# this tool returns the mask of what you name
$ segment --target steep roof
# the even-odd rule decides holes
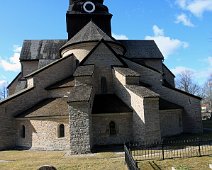
[[[110,52],[124,65],[122,66],[126,66],[127,68],[127,65],[122,58],[121,55],[119,55],[115,52],[111,46],[107,44],[107,42],[103,39],[101,39],[96,45],[88,54],[81,62],[80,65],[84,65],[84,64],[88,58],[92,55],[99,46],[103,44],[104,45],[105,45]]]
[[[68,41],[66,40],[25,40],[23,44],[22,49],[20,56],[20,59],[21,61],[26,60],[31,60],[48,59],[59,59],[60,57],[59,49]]]
[[[66,101],[62,98],[52,98],[50,99],[46,99],[36,104],[27,110],[23,112],[17,116],[15,117],[18,118],[32,118],[45,117],[62,116],[68,116],[68,106]]]
[[[126,89],[127,88],[139,96],[143,98],[153,98],[161,96],[157,93],[156,93],[153,91],[147,88],[142,86],[130,85],[126,85]]]
[[[74,87],[75,83],[74,77],[72,76],[70,77],[69,77],[61,81],[55,83],[46,88],[48,90],[61,88]]]
[[[84,42],[89,41],[98,41],[102,39],[106,41],[108,41],[121,44],[126,48],[126,52],[125,56],[130,59],[152,59],[150,58],[158,59],[162,59],[164,58],[162,54],[156,44],[153,40],[121,40],[117,41],[113,38],[104,33],[102,30],[91,21],[79,32],[71,39],[70,39],[68,43],[67,40],[25,40],[23,44],[21,53],[20,58],[21,61],[28,60],[51,59],[49,60],[59,59],[60,57],[60,49],[66,46],[84,41]]]
[[[144,59],[148,58],[155,59],[164,59],[163,55],[162,54],[156,44],[154,40],[119,40],[120,43],[124,45],[127,50],[125,56],[128,58],[140,59],[140,58]]]
[[[94,22],[91,21],[86,25],[73,37],[62,47],[62,49],[72,44],[74,44],[82,42],[97,41],[101,41],[99,40],[104,39],[106,41],[110,41],[115,42],[116,40],[108,35],[99,28]]]

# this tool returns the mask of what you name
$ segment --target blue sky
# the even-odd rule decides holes
[[[165,63],[176,75],[185,69],[193,71],[195,80],[202,85],[212,71],[212,0],[135,0],[131,1],[115,0],[104,0],[113,16],[112,21],[112,32],[115,37],[134,40],[137,39],[154,39],[166,58]],[[28,39],[63,39],[67,38],[65,16],[68,6],[69,0],[23,0],[19,1],[12,0],[1,2],[0,11],[0,86],[6,82],[10,83],[15,76],[20,72],[20,65],[18,61],[23,40]]]

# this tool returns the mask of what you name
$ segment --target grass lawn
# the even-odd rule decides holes
[[[65,152],[49,151],[1,151],[0,154],[0,170],[37,170],[40,166],[45,165],[50,165],[54,166],[59,170],[123,170],[127,169],[124,163],[124,154],[110,153],[102,153],[86,155],[71,156]]]
[[[159,170],[159,169],[164,170],[171,170],[172,167],[174,167],[178,170],[210,170],[209,165],[210,164],[212,164],[212,157],[207,156],[205,157],[195,157],[191,158],[177,159],[170,159],[158,161],[150,161],[142,161],[138,163],[139,167],[143,170],[151,170],[152,168],[150,164],[153,164],[154,166],[154,163],[160,168],[156,168]]]

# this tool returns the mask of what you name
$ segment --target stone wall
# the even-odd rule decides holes
[[[160,119],[161,135],[162,137],[167,136],[171,136],[175,135],[180,134],[183,132],[182,115],[182,110],[180,109],[175,109],[173,110],[160,110]]]
[[[123,65],[118,59],[105,44],[101,43],[97,48],[85,62],[84,64],[91,64],[95,65],[95,79],[94,88],[96,89],[97,93],[97,94],[101,94],[101,83],[102,77],[104,77],[106,78],[107,86],[107,93],[113,93],[114,91],[113,86],[112,73],[111,66],[114,65]]]
[[[63,80],[63,79],[68,77],[73,74],[75,67],[73,69],[72,65],[74,58],[72,57],[67,57],[62,59],[58,62],[56,64],[52,64],[43,69],[39,70],[36,74],[31,75],[29,78],[33,77],[34,81],[34,86],[29,88],[27,88],[11,96],[5,100],[1,102],[0,103],[0,111],[1,109],[0,116],[0,125],[5,128],[0,128],[0,146],[1,148],[12,147],[15,145],[15,135],[14,120],[13,116],[17,116],[16,115],[21,113],[27,109],[28,109],[37,103],[48,97],[48,92],[44,89],[55,82],[55,80]],[[10,142],[5,142],[5,141],[9,141]]]
[[[159,110],[159,106],[158,95],[154,93],[149,92],[145,95],[143,94],[142,96],[143,91],[148,91],[148,90],[139,86],[132,86],[132,89],[139,89],[137,90],[140,94],[136,93],[123,84],[125,75],[118,74],[114,69],[113,74],[114,88],[117,96],[130,107],[133,109],[133,140],[136,142],[159,140],[161,139],[160,132]]]
[[[92,128],[91,130],[92,125],[91,108],[92,106],[91,101],[89,102],[77,102],[69,103],[70,119],[69,117],[70,123],[70,135],[71,133],[70,140],[70,145],[71,153],[76,154],[81,154],[90,153],[93,144],[92,139]]]
[[[33,120],[25,120],[27,119],[20,120],[20,119],[16,121],[16,147],[29,148],[41,150],[69,150],[70,148],[70,132],[69,121],[68,117],[57,117],[53,118],[49,118]],[[65,137],[59,138],[58,133],[59,135],[59,127],[62,123],[65,127]],[[25,134],[25,138],[24,139],[21,135],[22,128],[23,124],[25,126],[25,130],[26,130]]]
[[[201,112],[200,99],[195,97],[193,97],[190,95],[185,94],[182,92],[181,94],[180,92],[163,86],[164,87],[158,88],[154,88],[156,89],[154,90],[159,92],[161,97],[164,99],[181,106],[184,108],[183,117],[183,131],[186,133],[202,133],[203,129],[202,124]]]
[[[145,124],[145,140],[148,141],[160,141],[161,139],[160,119],[159,110],[159,98],[157,97],[153,98],[144,98],[143,103],[144,110]]]
[[[155,71],[151,69],[140,65],[133,62],[129,60],[124,59],[126,60],[124,61],[128,64],[129,68],[135,71],[140,74],[140,81],[146,83],[150,85],[154,85],[161,86],[162,82],[162,74],[159,72]]]
[[[17,74],[17,78],[16,76],[15,80],[13,80],[13,81],[10,85],[8,89],[8,92],[9,96],[14,94],[16,90],[16,87],[20,78],[22,77],[22,76],[21,72],[18,76]]]
[[[82,43],[70,46],[71,47],[68,47],[63,50],[62,50],[61,54],[63,58],[64,57],[68,56],[72,54],[74,54],[79,61],[81,62],[89,53],[97,44],[97,42],[91,42],[87,43]]]
[[[183,117],[183,131],[189,133],[202,133],[202,125],[200,105],[200,99],[192,96],[193,95],[186,94],[177,90],[171,89],[166,87],[162,85],[162,75],[159,73],[155,71],[140,65],[134,63],[128,60],[125,60],[129,66],[131,68],[136,71],[141,75],[140,80],[141,81],[149,84],[152,86],[151,89],[152,90],[159,94],[160,94],[161,98],[176,104],[183,107],[184,108]]]
[[[100,145],[117,144],[121,144],[126,143],[132,141],[133,135],[132,126],[133,128],[132,121],[132,113],[114,113],[108,114],[110,113],[107,113],[103,114],[93,114],[92,117],[93,123],[92,121],[93,140],[93,145]],[[112,121],[115,123],[116,127],[116,133],[118,133],[114,135],[110,135],[110,129],[109,125]]]
[[[29,74],[37,70],[38,68],[38,62],[40,61],[23,61],[21,62],[22,68],[22,77],[24,77]]]
[[[167,82],[174,87],[175,87],[175,80],[174,82],[175,77],[168,68],[164,65],[163,64],[163,69],[164,77]]]
[[[14,136],[15,130],[14,126],[15,126],[14,122],[12,118],[6,114],[6,108],[4,107],[0,107],[0,150],[7,149],[9,149],[14,146],[15,140]]]
[[[162,69],[162,59],[145,59],[144,61],[146,65],[155,69],[162,73],[163,72]]]

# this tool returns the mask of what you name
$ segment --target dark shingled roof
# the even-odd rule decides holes
[[[77,68],[74,74],[75,77],[86,76],[92,76],[94,72],[94,67],[96,66],[92,65],[88,65],[84,66],[81,66],[77,67]]]
[[[159,100],[159,109],[162,110],[166,110],[179,109],[183,109],[183,107],[168,101],[161,98]]]
[[[61,48],[64,48],[72,44],[80,43],[80,42],[97,41],[101,41],[99,40],[104,39],[106,41],[110,41],[115,42],[116,40],[109,36],[100,29],[96,24],[91,21],[86,25],[73,37]]]
[[[24,112],[15,117],[18,118],[32,118],[45,117],[62,116],[68,116],[68,105],[66,101],[62,98],[56,98],[52,99],[46,99],[38,103],[29,109]]]
[[[128,58],[153,58],[164,59],[163,55],[162,54],[156,44],[154,40],[119,40],[119,42],[123,44],[127,50],[126,54],[124,55]]]
[[[48,90],[62,88],[70,87],[74,87],[75,83],[73,76],[70,77],[65,79],[61,81],[55,83],[46,88]]]
[[[92,109],[92,114],[110,113],[121,113],[132,112],[132,109],[128,107],[125,103],[114,94],[106,94],[104,95],[96,95],[94,99],[93,110]]]
[[[74,102],[81,102],[85,101],[86,102],[90,100],[92,93],[92,88],[93,87],[89,86],[85,85],[87,86],[76,86],[72,88],[71,87],[70,93],[70,97],[69,95],[68,101],[69,103]]]
[[[66,40],[25,40],[23,44],[21,53],[20,58],[21,61],[26,60],[30,60],[47,59],[59,59],[60,57],[60,53],[59,51],[62,46],[68,41]]]
[[[115,70],[124,76],[135,77],[140,77],[140,74],[128,68],[118,67],[114,67],[114,71]]]
[[[163,56],[160,51],[156,44],[153,40],[121,40],[117,41],[113,38],[104,33],[101,29],[92,22],[89,22],[86,26],[71,39],[70,39],[68,43],[67,40],[25,40],[23,44],[21,53],[20,58],[21,61],[28,60],[50,59],[52,60],[61,58],[60,57],[60,49],[72,44],[81,42],[94,41],[101,41],[99,40],[103,39],[106,41],[114,42],[115,43],[119,43],[126,47],[127,52],[126,52],[125,56],[128,58],[133,59],[139,59],[152,58],[163,59]]]
[[[147,88],[142,86],[132,85],[126,85],[127,88],[139,96],[145,98],[150,98],[159,97],[159,94],[158,94]]]

